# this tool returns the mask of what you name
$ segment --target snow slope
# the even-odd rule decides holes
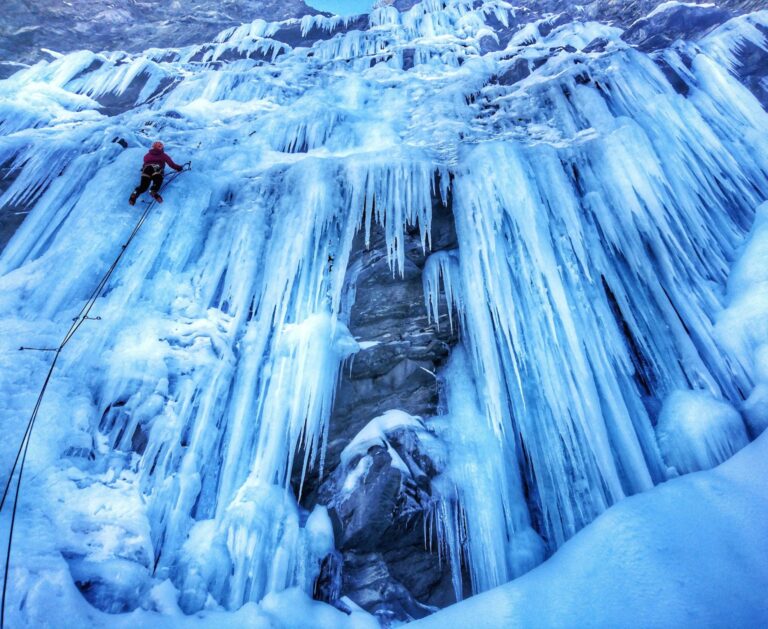
[[[666,482],[648,492],[628,498],[608,510],[568,542],[547,562],[515,581],[476,596],[411,625],[415,629],[531,627],[759,627],[768,625],[768,491],[768,433],[763,435],[719,467]]]

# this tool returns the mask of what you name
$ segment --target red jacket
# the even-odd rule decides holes
[[[161,166],[161,170],[164,170],[165,163],[176,171],[181,171],[182,167],[175,163],[170,156],[160,149],[150,149],[148,153],[144,156],[143,161],[144,165],[151,164],[156,164]]]

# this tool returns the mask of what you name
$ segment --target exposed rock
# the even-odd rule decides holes
[[[498,79],[499,84],[504,85],[512,85],[525,78],[531,74],[528,60],[523,58],[518,58]]]
[[[343,372],[330,425],[325,479],[310,477],[305,484],[304,506],[310,508],[316,503],[327,505],[335,533],[336,546],[343,556],[342,594],[387,623],[418,618],[455,601],[449,567],[438,558],[436,541],[426,534],[433,501],[432,479],[440,473],[445,452],[435,436],[416,418],[437,415],[439,394],[436,370],[444,363],[457,339],[456,332],[428,321],[423,292],[422,273],[429,252],[422,250],[418,229],[405,235],[405,265],[393,273],[387,258],[383,231],[376,227],[372,234],[370,247],[365,246],[363,234],[358,235],[348,269],[349,302],[344,305],[352,335],[367,343]],[[455,249],[456,239],[451,210],[436,200],[433,207],[432,250]],[[409,420],[402,424],[386,424],[386,429],[370,443],[359,435],[369,422],[395,408]]]
[[[672,67],[669,64],[665,59],[661,58],[655,60],[657,64],[677,93],[686,96],[689,91],[689,86],[682,76]]]
[[[349,552],[345,556],[343,584],[344,590],[350,598],[363,608],[375,614],[386,627],[393,621],[420,618],[432,613],[435,609],[422,605],[415,601],[403,584],[394,579],[383,556],[378,553],[360,553]]]
[[[0,209],[0,253],[5,248],[11,238],[22,223],[26,215],[30,208],[25,204],[8,204],[3,205]],[[0,198],[5,193],[15,180],[16,176],[10,169],[10,165],[0,167]]]
[[[320,489],[319,502],[327,504],[336,534],[336,543],[344,558],[342,593],[384,621],[402,621],[422,617],[436,608],[455,602],[449,570],[427,546],[436,547],[436,540],[428,538],[427,520],[432,508],[432,480],[439,472],[443,459],[440,442],[422,425],[412,418],[416,425],[396,426],[381,436],[381,442],[371,445],[342,463]],[[356,449],[356,440],[349,448]]]
[[[701,37],[734,16],[731,11],[713,6],[692,6],[688,4],[680,4],[658,12],[637,21],[624,32],[621,38],[645,51],[650,51],[667,47],[678,39],[691,39]]]
[[[734,70],[739,79],[747,86],[761,103],[765,109],[768,109],[768,50],[760,47],[749,41],[743,41],[738,54],[738,65]],[[768,30],[761,23],[754,26],[768,38]]]
[[[608,40],[602,37],[598,37],[589,43],[582,51],[586,53],[597,52],[604,52],[608,44]]]
[[[450,573],[445,564],[441,565],[436,554],[425,549],[425,541],[426,521],[431,508],[430,476],[415,460],[430,461],[425,467],[434,475],[436,468],[427,454],[419,451],[419,438],[409,429],[399,430],[387,445],[373,445],[362,455],[357,455],[346,465],[340,465],[320,489],[319,502],[327,504],[336,537],[336,545],[343,554],[342,593],[385,622],[410,620],[424,616],[436,608],[453,602]],[[396,444],[398,448],[394,456],[399,458],[397,466],[388,450]],[[415,450],[408,451],[403,444],[411,445]],[[404,461],[407,469],[400,468]]]
[[[71,52],[80,49],[142,51],[152,47],[179,46],[209,41],[224,29],[261,18],[267,21],[277,21],[320,13],[300,0],[227,0],[215,4],[207,0],[187,0],[183,3],[142,0],[71,0],[67,2],[28,2],[24,0],[8,0],[3,5],[3,18],[0,24],[0,59],[7,61],[0,64],[0,78],[4,78],[19,68],[18,63],[31,64],[43,58],[42,47],[61,52]]]
[[[145,73],[141,73],[133,80],[127,89],[120,93],[110,92],[97,96],[95,99],[101,107],[100,113],[109,116],[115,116],[134,108],[149,79],[149,75]],[[167,90],[174,82],[173,80],[166,78],[145,98],[145,102],[149,100],[153,97]]]
[[[314,584],[313,593],[313,599],[336,605],[341,597],[342,577],[342,566],[343,560],[342,556],[337,550],[323,557],[320,568],[320,573]]]
[[[330,471],[338,465],[340,452],[370,420],[393,407],[417,416],[428,417],[437,413],[438,387],[434,372],[447,359],[451,345],[456,342],[456,333],[444,327],[439,331],[428,320],[424,299],[421,273],[427,257],[422,249],[418,232],[406,235],[406,258],[402,276],[391,269],[387,258],[383,230],[374,228],[370,248],[366,249],[363,234],[359,234],[350,261],[349,281],[354,282],[354,303],[345,305],[346,311],[350,313],[349,330],[357,339],[376,344],[355,354],[349,369],[344,370],[336,398],[336,404],[331,421],[326,464]],[[451,212],[436,202],[433,211],[432,250],[451,249],[457,247]]]

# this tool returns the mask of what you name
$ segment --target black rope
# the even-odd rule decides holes
[[[119,253],[83,306],[57,348],[42,348],[20,347],[19,350],[49,351],[55,354],[35,404],[6,483],[0,502],[0,512],[4,507],[18,465],[18,477],[14,496],[5,563],[2,593],[2,602],[0,606],[0,629],[5,628],[5,609],[9,569],[15,520],[20,493],[23,472],[32,431],[36,422],[43,399],[61,352],[86,320],[100,320],[102,317],[90,317],[89,314],[129,246],[147,219],[151,210],[157,202],[153,199],[147,205],[128,238],[122,246]],[[187,162],[180,171],[175,172],[165,181],[165,186],[171,183],[180,173],[191,169],[191,163]]]

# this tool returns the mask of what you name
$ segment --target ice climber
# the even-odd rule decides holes
[[[165,164],[177,171],[182,171],[183,167],[175,163],[169,155],[164,152],[164,144],[160,141],[155,141],[150,149],[143,159],[143,164],[140,183],[132,193],[129,199],[129,204],[133,206],[140,195],[146,191],[152,184],[150,191],[152,198],[159,203],[164,202],[159,193],[163,180]]]

